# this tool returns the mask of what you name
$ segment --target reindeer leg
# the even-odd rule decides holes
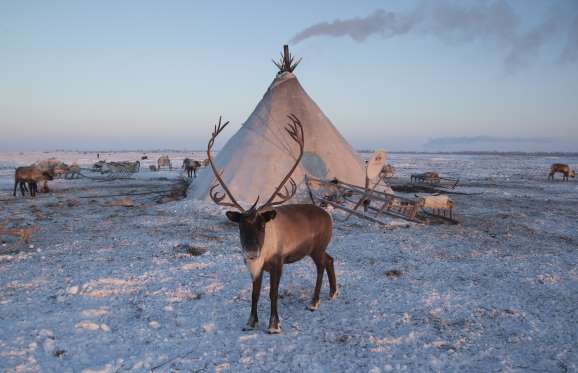
[[[20,189],[22,196],[25,196],[26,194],[26,190],[24,182],[21,182],[19,183]]]
[[[314,311],[318,309],[320,301],[319,300],[320,296],[320,292],[322,284],[323,275],[325,267],[325,259],[323,251],[321,254],[321,258],[314,256],[312,257],[315,263],[317,270],[317,276],[315,289],[313,298],[311,302],[308,306],[309,311]]]
[[[13,196],[16,197],[16,192],[18,184],[18,180],[15,179],[14,188]]]
[[[336,282],[335,270],[334,269],[333,259],[330,255],[326,254],[325,255],[325,270],[326,270],[329,283],[330,287],[330,299],[335,299],[339,293]]]
[[[270,290],[271,312],[269,325],[268,332],[270,334],[277,334],[281,332],[281,327],[278,316],[277,309],[278,289],[282,272],[282,263],[275,263],[270,273]]]
[[[242,330],[246,331],[255,329],[258,323],[258,319],[257,308],[261,289],[263,273],[261,272],[257,278],[253,281],[252,290],[252,296],[251,311],[249,319],[246,326]]]

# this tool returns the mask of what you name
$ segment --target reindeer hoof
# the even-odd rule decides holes
[[[267,331],[270,334],[279,334],[283,331],[282,330],[279,324],[278,326],[274,327],[269,327]]]
[[[245,325],[242,329],[242,331],[249,331],[256,330],[258,327],[258,323],[256,323],[252,325],[249,324]]]
[[[337,289],[332,293],[330,294],[329,298],[330,300],[334,300],[339,294],[339,290]]]
[[[310,303],[307,307],[310,311],[314,311],[318,309],[319,307],[320,301],[318,300],[315,302]]]
[[[242,329],[244,331],[249,331],[254,330],[258,328],[258,320],[255,318],[250,318],[248,322],[246,324]]]

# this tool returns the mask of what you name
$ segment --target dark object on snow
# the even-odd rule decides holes
[[[393,269],[395,270],[389,270],[385,272],[385,275],[388,277],[399,277],[403,275],[403,272],[399,270]]]
[[[193,256],[200,256],[206,253],[207,249],[199,247],[192,246],[187,244],[178,244],[175,248],[176,251],[189,254]]]

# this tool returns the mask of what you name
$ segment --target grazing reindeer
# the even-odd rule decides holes
[[[550,172],[548,178],[550,180],[554,180],[554,177],[555,173],[562,173],[563,175],[563,181],[568,181],[569,176],[570,177],[575,178],[575,170],[573,170],[566,164],[564,164],[556,163],[551,165]]]
[[[183,161],[182,168],[184,168],[187,173],[187,176],[190,178],[194,175],[195,178],[196,176],[197,169],[201,167],[201,162],[187,158],[186,157]]]
[[[50,191],[47,184],[48,181],[65,174],[67,166],[55,158],[49,158],[49,159],[37,162],[30,166],[37,167],[42,173],[50,175],[50,178],[43,178],[43,185],[40,192],[47,193]]]
[[[22,196],[25,196],[26,188],[26,183],[28,183],[29,188],[31,196],[35,197],[37,190],[37,183],[43,181],[45,182],[53,179],[52,173],[43,170],[36,166],[25,166],[23,167],[18,167],[15,172],[15,179],[13,196],[17,196],[16,195],[17,186],[19,185]]]
[[[160,171],[161,169],[161,167],[165,167],[168,166],[170,171],[171,169],[172,171],[172,166],[170,158],[166,155],[162,155],[162,156],[158,158],[157,165],[157,170]]]
[[[262,282],[263,270],[270,273],[270,290],[271,310],[268,333],[280,333],[281,329],[277,309],[278,288],[284,264],[298,261],[307,256],[311,257],[316,265],[317,277],[313,298],[308,308],[313,311],[318,308],[323,275],[326,270],[330,287],[330,298],[337,296],[337,287],[333,262],[333,258],[325,252],[332,235],[332,220],[328,213],[319,207],[309,204],[297,204],[275,207],[292,198],[298,188],[291,176],[303,157],[304,142],[303,129],[297,117],[291,114],[289,118],[292,122],[286,129],[291,138],[299,145],[300,153],[295,163],[267,201],[257,208],[258,199],[247,211],[238,203],[224,182],[211,157],[211,150],[216,138],[229,122],[222,125],[220,119],[212,134],[207,151],[209,162],[218,182],[210,188],[209,194],[213,201],[219,205],[232,207],[240,210],[226,212],[227,218],[239,225],[240,238],[244,260],[251,274],[252,280],[252,300],[250,316],[245,330],[254,329],[258,323],[257,306]],[[224,193],[214,190],[220,185]],[[223,201],[227,196],[230,201]],[[290,188],[285,185],[288,181]]]

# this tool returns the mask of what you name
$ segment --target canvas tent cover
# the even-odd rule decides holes
[[[295,114],[301,122],[304,130],[305,147],[301,163],[294,172],[293,177],[298,186],[298,195],[303,196],[305,191],[304,180],[305,174],[325,179],[336,178],[354,184],[363,185],[365,179],[363,162],[359,156],[346,141],[305,91],[293,73],[283,72],[276,77],[251,115],[238,131],[214,157],[216,166],[223,170],[223,179],[237,200],[252,204],[259,195],[262,201],[268,198],[291,167],[299,154],[299,147],[286,133],[285,128],[289,120],[286,116],[290,113]],[[192,185],[191,196],[195,199],[209,199],[208,190],[215,180],[211,167],[202,170]],[[232,129],[227,127],[224,133]]]

